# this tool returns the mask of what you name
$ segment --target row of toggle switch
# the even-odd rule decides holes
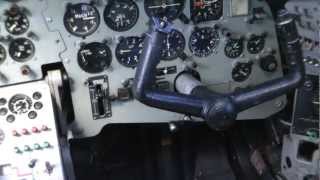
[[[39,133],[51,130],[47,127],[49,126],[44,125],[43,124],[41,128],[33,127],[32,127],[30,131],[28,129],[24,128],[20,131],[22,132],[20,134],[17,130],[13,130],[12,133],[12,135],[16,137],[20,137],[22,135],[30,135],[32,133],[36,134]]]
[[[23,148],[15,147],[14,148],[15,153],[18,154],[22,154],[24,152],[31,152],[35,150],[39,150],[48,149],[52,148],[52,145],[48,142],[46,141],[45,143],[44,141],[42,145],[38,144],[40,143],[36,143],[32,146],[34,147],[32,147],[28,145],[24,145]]]

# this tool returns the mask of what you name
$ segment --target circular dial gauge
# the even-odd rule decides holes
[[[139,37],[127,37],[122,39],[121,39],[119,44],[117,45],[116,50],[116,57],[119,63],[127,67],[131,67],[133,68],[137,66],[139,60],[139,56],[141,55],[143,48],[143,38]]]
[[[112,56],[110,48],[105,44],[103,43],[95,42],[91,42],[93,43],[86,44],[82,46],[78,52],[78,63],[81,68],[82,69],[86,72],[91,73],[98,73],[102,72],[107,69],[110,65],[112,60]]]
[[[184,0],[145,0],[144,5],[145,10],[147,15],[150,17],[155,17],[159,18],[163,20],[167,20],[171,21],[175,19],[182,13],[184,6]]]
[[[137,4],[131,0],[115,0],[109,2],[104,11],[104,18],[105,22],[112,30],[122,32],[122,31],[126,31],[132,28],[136,23],[139,17],[139,10]]]
[[[24,38],[19,38],[12,41],[9,46],[9,53],[13,60],[17,61],[18,62],[23,62],[28,60],[32,58],[35,52],[35,47],[32,41],[28,39]]]
[[[172,30],[169,34],[168,32],[166,39],[163,42],[161,53],[161,56],[163,60],[171,60],[176,59],[179,55],[183,53],[185,46],[185,40],[184,35],[180,32],[176,30]]]
[[[192,0],[190,1],[191,5],[191,18],[195,23],[213,20],[217,20],[222,16],[223,12],[223,0]]]
[[[230,39],[228,40],[224,50],[225,51],[225,55],[230,58],[236,58],[240,56],[243,52],[244,47],[243,46],[243,39],[239,38],[241,39]]]
[[[251,74],[252,70],[252,62],[247,62],[249,63],[237,63],[233,70],[232,71],[232,77],[234,81],[238,82],[242,82],[248,79]]]
[[[5,134],[3,130],[1,128],[0,131],[0,146],[2,144],[5,138]]]
[[[9,101],[9,110],[14,114],[24,114],[28,112],[31,108],[32,106],[32,102],[31,98],[23,94],[16,94],[18,95],[14,95]]]
[[[30,25],[27,16],[22,13],[18,11],[13,11],[12,13],[8,13],[7,19],[5,21],[5,26],[7,31],[11,34],[16,35],[20,35],[26,32],[28,29]]]
[[[1,45],[0,46],[0,64],[5,60],[7,55],[6,52],[5,48]]]
[[[98,10],[93,6],[89,4],[84,3],[80,3],[78,4],[68,5],[64,17],[64,25],[67,30],[67,31],[76,36],[84,37],[89,35],[95,32],[97,29],[100,23],[100,16]]]
[[[265,46],[265,37],[262,35],[258,36],[260,35],[252,35],[248,41],[247,46],[248,52],[252,54],[257,54],[263,50]]]
[[[194,32],[193,31],[190,37],[189,46],[189,47],[192,53],[197,56],[200,57],[206,57],[213,53],[214,49],[218,46],[219,42],[219,35],[217,31],[210,27],[205,27],[201,28],[196,28]]]

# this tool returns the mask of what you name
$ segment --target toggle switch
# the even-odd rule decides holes
[[[29,133],[29,131],[25,128],[23,129],[22,130],[22,134],[24,135],[28,135]]]
[[[36,127],[32,127],[32,132],[35,133],[40,133],[40,130]]]
[[[18,137],[21,135],[17,132],[19,131],[13,130],[12,133],[13,136]]]

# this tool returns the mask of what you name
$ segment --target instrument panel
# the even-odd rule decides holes
[[[66,166],[63,165],[63,159],[64,155],[62,155],[63,149],[60,143],[61,137],[58,133],[59,129],[56,124],[55,113],[49,86],[45,80],[28,83],[24,83],[14,86],[8,86],[0,89],[0,150],[2,153],[0,160],[0,179],[17,179],[38,180],[47,179],[49,180],[64,179],[66,176],[64,172]]]
[[[320,23],[319,19],[320,13],[319,6],[320,8],[320,2],[316,0],[311,0],[301,1],[291,0],[286,3],[286,9],[291,13],[297,15],[297,26],[299,33],[301,37],[301,42],[303,50],[304,58],[305,65],[307,74],[315,75],[319,75],[320,69],[320,35],[319,31],[320,27]]]
[[[256,85],[282,76],[281,62],[275,29],[275,25],[270,9],[265,1],[241,1],[242,6],[232,7],[238,4],[231,0],[165,0],[161,1],[149,0],[95,0],[91,1],[87,0],[22,0],[15,3],[8,1],[0,1],[1,22],[0,27],[0,85],[5,85],[33,80],[42,78],[42,65],[59,62],[63,64],[70,79],[71,92],[75,114],[75,125],[78,129],[76,137],[88,137],[98,134],[103,126],[112,123],[146,123],[195,120],[200,121],[199,119],[148,107],[133,99],[131,89],[136,67],[143,47],[143,40],[150,23],[150,16],[172,21],[174,30],[168,35],[162,46],[162,62],[158,65],[157,76],[157,88],[174,91],[174,80],[179,73],[187,69],[194,69],[198,72],[202,82],[211,89],[218,92],[231,92],[237,89]],[[259,119],[265,118],[281,110],[286,105],[286,97],[280,97],[243,112],[238,115],[238,120]]]

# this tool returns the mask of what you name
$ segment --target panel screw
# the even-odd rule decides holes
[[[275,102],[275,107],[280,108],[283,106],[283,102],[280,100],[279,100]]]

